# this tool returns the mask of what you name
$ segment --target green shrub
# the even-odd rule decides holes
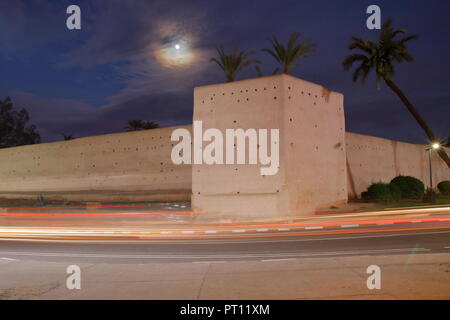
[[[390,201],[399,199],[401,196],[401,192],[397,186],[395,185],[383,183],[375,183],[368,187],[368,191],[364,193],[364,196],[371,200],[378,201]]]
[[[396,178],[392,179],[391,184],[397,186],[401,193],[401,197],[422,197],[425,191],[425,187],[423,183],[419,179],[409,176],[397,176]]]
[[[439,192],[445,195],[450,195],[450,181],[441,181],[437,186]]]

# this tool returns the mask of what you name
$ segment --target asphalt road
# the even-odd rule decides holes
[[[450,299],[450,220],[432,222],[412,220],[408,222],[367,225],[348,225],[319,229],[299,229],[287,231],[274,231],[262,227],[263,232],[192,235],[184,234],[178,238],[122,240],[12,239],[0,239],[0,299],[234,299]],[[366,284],[368,275],[366,269],[371,265],[378,265],[382,271],[382,288],[378,290],[369,290]],[[81,290],[69,290],[66,285],[67,274],[66,270],[69,265],[78,265],[81,269]]]
[[[445,253],[450,254],[450,229],[440,227],[435,223],[420,228],[404,227],[405,230],[397,231],[403,227],[397,225],[395,231],[391,231],[389,227],[383,228],[366,228],[357,233],[337,233],[325,234],[319,231],[312,233],[298,234],[291,236],[287,234],[283,237],[271,237],[271,233],[259,238],[224,239],[180,240],[150,241],[94,241],[86,240],[74,241],[56,240],[52,241],[34,240],[13,241],[7,240],[0,240],[0,259],[19,259],[62,262],[127,263],[217,262],[235,260],[254,260],[285,259],[315,257],[340,257],[344,256],[404,254]]]

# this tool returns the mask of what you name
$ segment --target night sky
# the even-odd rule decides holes
[[[346,49],[350,36],[377,38],[379,32],[366,29],[366,8],[373,3],[381,7],[383,21],[389,17],[394,18],[394,27],[405,28],[410,32],[419,34],[420,39],[409,43],[409,48],[416,60],[411,64],[399,64],[394,80],[416,106],[433,129],[442,138],[450,135],[450,0],[342,1],[320,0],[308,1],[251,0],[239,1],[176,1],[170,0],[124,1],[104,0],[86,1],[0,0],[0,100],[10,95],[16,107],[25,107],[30,113],[32,123],[36,124],[44,141],[62,140],[61,133],[72,134],[77,137],[124,131],[125,122],[130,119],[154,120],[165,126],[191,123],[192,119],[193,87],[224,82],[224,73],[208,59],[215,56],[215,47],[221,45],[228,49],[237,44],[243,50],[255,50],[264,72],[268,74],[276,67],[275,60],[260,50],[269,46],[268,37],[275,35],[285,42],[293,30],[299,32],[303,39],[309,39],[317,44],[317,52],[299,63],[293,75],[319,84],[345,95],[346,125],[348,131],[417,143],[425,143],[427,139],[421,129],[394,93],[384,85],[377,91],[373,74],[365,87],[351,81],[351,73],[343,71],[341,61],[350,52]],[[72,4],[80,5],[82,13],[82,30],[69,31],[66,27],[66,7]],[[181,63],[165,59],[162,50],[173,47],[177,43],[182,43],[191,56]],[[256,71],[252,67],[240,75],[239,79],[255,77]]]

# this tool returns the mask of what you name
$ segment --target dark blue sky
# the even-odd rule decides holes
[[[26,107],[45,141],[61,140],[61,133],[83,136],[122,131],[127,119],[158,120],[163,126],[190,123],[192,116],[192,91],[195,86],[223,82],[224,76],[216,65],[209,62],[209,58],[215,55],[214,48],[220,44],[228,48],[238,44],[242,50],[256,50],[264,71],[268,73],[276,67],[273,59],[259,50],[269,45],[267,38],[274,34],[285,42],[292,31],[299,31],[304,39],[309,39],[317,44],[318,52],[301,61],[293,74],[308,81],[316,82],[345,95],[346,123],[348,131],[419,143],[427,142],[425,136],[418,125],[395,95],[384,85],[377,91],[373,79],[363,87],[351,81],[351,74],[343,71],[341,63],[348,51],[346,47],[351,35],[376,38],[378,31],[369,31],[365,26],[367,6],[373,4],[381,6],[383,20],[391,16],[394,20],[394,25],[420,35],[419,40],[410,43],[409,47],[416,60],[413,64],[398,65],[395,81],[416,106],[439,136],[450,136],[450,1],[438,0],[416,1],[411,0],[371,1],[344,0],[284,1],[247,0],[243,1],[183,1],[164,0],[160,1],[104,0],[86,1],[0,0],[0,98],[10,95],[17,107]],[[184,39],[195,57],[192,62],[180,66],[161,61],[155,53],[178,39]],[[78,4],[82,11],[82,31],[69,31],[66,27],[66,7],[71,4]],[[240,75],[241,79],[256,76],[252,67]]]

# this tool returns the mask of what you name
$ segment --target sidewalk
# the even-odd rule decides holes
[[[66,285],[66,270],[68,263],[24,260],[18,261],[0,261],[0,299],[434,299],[450,299],[450,254],[411,254],[376,256],[321,257],[263,261],[227,261],[223,263],[156,263],[134,264],[76,262],[81,266],[82,282],[81,290],[67,290]],[[366,283],[369,276],[366,271],[367,267],[374,264],[382,269],[381,290],[369,290]]]

